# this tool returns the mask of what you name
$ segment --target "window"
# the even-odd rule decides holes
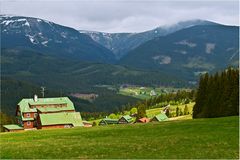
[[[28,113],[27,112],[26,117],[30,117],[30,113]]]
[[[27,121],[27,126],[31,125],[31,122],[29,121]]]

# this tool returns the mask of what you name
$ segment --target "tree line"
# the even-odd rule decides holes
[[[200,79],[199,86],[197,92],[196,99],[196,103],[193,109],[193,118],[217,117],[230,116],[239,115],[239,69],[238,69],[229,68],[224,71],[220,73],[215,73],[214,75],[210,75],[207,73],[201,76]]]

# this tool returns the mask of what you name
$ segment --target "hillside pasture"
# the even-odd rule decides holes
[[[169,110],[170,108],[170,112],[174,113],[176,112],[176,108],[179,107],[179,110],[180,108],[183,112],[185,105],[187,105],[190,115],[192,112],[193,107],[195,103],[193,102],[188,104],[174,105],[170,105]],[[151,118],[158,114],[162,112],[164,108],[155,108],[147,110],[146,109],[146,113],[149,118]]]
[[[58,159],[96,159],[100,158],[109,159],[129,159],[133,158],[140,159],[165,159],[163,158],[172,159],[215,159],[239,159],[239,117],[227,117],[223,118],[218,118],[170,121],[155,123],[141,124],[123,125],[101,126],[89,128],[55,129],[31,131],[27,131],[16,133],[1,133],[0,145],[1,149],[0,159],[12,159],[16,158],[21,159],[49,159],[53,158]]]

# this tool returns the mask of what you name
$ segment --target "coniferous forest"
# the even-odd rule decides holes
[[[196,99],[196,103],[193,109],[193,118],[206,118],[230,116],[239,115],[239,69],[235,69],[229,68],[228,69],[220,73],[215,73],[214,75],[210,75],[207,73],[201,76],[200,78],[199,87],[197,93]]]

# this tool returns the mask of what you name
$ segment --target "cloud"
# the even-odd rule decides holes
[[[9,1],[1,1],[1,14],[10,14],[35,17],[44,19],[67,26],[83,30],[92,30],[108,32],[139,32],[151,29],[163,25],[176,23],[179,21],[194,19],[204,19],[224,24],[233,25],[238,25],[239,11],[239,5],[237,0],[229,0],[224,1],[216,0],[208,1],[204,0],[200,1],[195,0],[191,1],[176,0],[168,1],[164,0],[160,1],[154,0],[137,0],[133,1],[121,0],[117,1],[111,0],[79,0],[59,1],[55,0],[49,1],[45,0],[37,1],[24,0],[16,1],[13,0]]]

